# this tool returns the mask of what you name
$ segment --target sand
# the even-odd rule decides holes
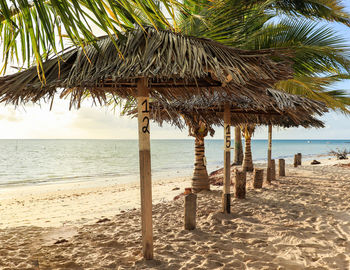
[[[350,167],[333,166],[339,163],[350,163],[350,161],[321,160],[321,165],[304,165],[297,168],[287,165],[287,176],[278,178],[273,184],[260,190],[251,189],[251,176],[248,177],[248,191],[246,200],[233,200],[232,213],[228,215],[220,214],[221,187],[213,187],[212,191],[198,193],[197,229],[190,231],[183,230],[183,196],[176,200],[170,200],[180,192],[172,189],[178,187],[182,190],[189,185],[189,179],[168,179],[154,184],[154,243],[155,261],[143,261],[141,251],[140,215],[137,185],[131,184],[123,187],[115,186],[54,190],[30,191],[14,194],[6,193],[0,201],[1,220],[0,237],[0,269],[350,269]]]
[[[135,183],[112,185],[101,183],[101,186],[91,186],[91,183],[77,183],[57,184],[6,189],[0,193],[0,228],[27,226],[31,225],[45,227],[71,225],[84,223],[105,217],[114,215],[121,212],[140,207],[140,198],[139,183]],[[153,187],[153,202],[155,203],[172,200],[175,196],[179,194],[179,189],[184,190],[185,187],[190,186],[190,182],[183,177],[170,179],[155,181]]]

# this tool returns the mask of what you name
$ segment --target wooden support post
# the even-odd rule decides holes
[[[239,199],[245,199],[246,193],[246,172],[245,170],[241,171],[236,169],[235,174],[235,197]]]
[[[279,159],[279,176],[285,176],[285,160],[283,159]]]
[[[231,156],[230,157],[231,151],[231,142],[230,121],[230,106],[229,104],[225,104],[224,113],[224,144],[225,142],[224,149],[224,179],[223,190],[222,205],[222,209],[223,213],[230,213],[231,203],[231,195],[230,191],[231,183],[231,160],[230,162]]]
[[[275,161],[273,158],[271,161],[271,172],[270,170],[271,174],[271,181],[275,181],[276,179],[276,168]]]
[[[298,158],[297,161],[298,159],[298,165],[302,165],[302,155],[303,154],[299,153],[297,154]]]
[[[267,184],[271,184],[271,168],[267,167],[266,172],[266,182]]]
[[[298,165],[298,156],[296,153],[294,156],[294,167],[297,167]]]
[[[196,195],[192,193],[190,194],[185,196],[184,216],[184,226],[185,230],[194,230],[196,227],[196,209],[197,199],[197,195]]]
[[[263,174],[264,170],[263,169],[259,169],[255,168],[253,174],[254,175],[253,178],[253,187],[256,188],[262,188],[263,182]]]
[[[149,90],[146,78],[138,79],[137,86],[138,117],[139,153],[140,179],[141,201],[141,213],[142,233],[143,255],[144,258],[149,260],[153,259],[153,241],[152,208],[152,194],[151,171],[150,139],[150,129],[149,106]]]
[[[266,177],[267,183],[271,183],[272,179],[271,178],[272,176],[271,171],[272,149],[272,126],[273,125],[269,124],[268,129],[268,157],[267,168],[267,172]]]

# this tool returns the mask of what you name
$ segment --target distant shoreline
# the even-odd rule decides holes
[[[0,138],[0,141],[11,140],[11,141],[22,140],[33,140],[37,141],[42,140],[65,140],[69,141],[70,140],[77,140],[98,141],[136,141],[139,139],[117,139],[119,138],[112,139],[114,138],[106,139],[95,139],[73,138],[46,138],[42,139],[34,138],[23,138],[19,139],[9,138]],[[345,143],[350,143],[350,138],[346,138],[348,139],[272,139],[272,141],[324,141],[349,141]],[[177,139],[152,139],[151,137],[151,141],[193,141],[194,139],[190,137],[189,138]],[[205,141],[223,141],[223,139],[209,138],[205,138]],[[267,141],[267,139],[256,139],[252,138],[252,141]],[[244,138],[241,139],[244,141]]]
[[[1,195],[2,191],[6,193],[8,189],[14,189],[21,188],[25,189],[38,187],[39,188],[47,186],[53,186],[58,185],[62,188],[71,186],[71,185],[91,187],[97,187],[114,185],[137,184],[139,181],[139,173],[129,175],[112,177],[108,178],[88,177],[80,177],[58,178],[62,180],[55,179],[48,179],[40,181],[33,182],[13,183],[4,184],[0,183],[0,197]],[[181,177],[191,177],[192,175],[193,168],[190,168],[182,171],[176,170],[171,170],[171,169],[158,172],[152,172],[152,178],[154,182],[166,179],[171,179]],[[303,155],[303,162],[309,164],[309,161],[316,159],[317,160],[334,160],[335,158],[326,154],[319,155]],[[259,159],[252,162],[258,167],[265,166],[267,162],[267,159]],[[287,164],[292,164],[294,156],[290,155],[292,156],[275,157],[276,160],[281,159],[285,159]],[[209,174],[217,169],[223,167],[220,165],[211,166],[208,170]]]
[[[0,140],[0,190],[10,187],[23,186],[42,186],[47,184],[64,183],[75,183],[94,182],[118,184],[138,180],[139,170],[138,145],[137,140],[40,140],[13,140]],[[152,140],[151,149],[153,179],[162,179],[188,175],[192,174],[194,163],[194,140]],[[275,159],[283,158],[291,164],[295,153],[302,152],[304,160],[317,159],[321,157],[329,158],[328,151],[350,147],[347,141],[337,140],[274,140],[272,155]],[[207,172],[215,170],[223,165],[223,140],[209,139],[206,144]],[[267,140],[253,140],[252,144],[253,160],[257,163],[265,163],[267,159]]]

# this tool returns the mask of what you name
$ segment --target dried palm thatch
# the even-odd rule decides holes
[[[302,126],[306,128],[313,127],[319,128],[324,127],[323,122],[315,118],[313,115],[321,115],[328,111],[326,106],[321,102],[275,90],[268,89],[263,93],[251,95],[238,93],[228,95],[220,93],[216,93],[213,95],[206,95],[194,96],[190,99],[181,99],[173,100],[169,102],[160,96],[153,100],[150,104],[151,115],[152,119],[161,125],[165,122],[169,123],[181,129],[187,126],[196,126],[201,122],[212,128],[209,130],[213,132],[212,126],[223,126],[223,119],[224,105],[228,103],[231,107],[231,125],[250,124],[263,125],[267,125],[271,124],[275,126],[286,127],[293,127]],[[137,116],[137,110],[133,109],[128,114],[132,116]]]
[[[240,91],[245,88],[257,90],[272,86],[277,81],[290,78],[292,73],[291,63],[287,58],[290,52],[277,50],[248,51],[235,49],[207,39],[191,37],[164,30],[157,31],[151,27],[146,27],[144,31],[140,29],[129,32],[123,37],[113,40],[109,37],[102,37],[98,43],[98,49],[92,45],[82,49],[73,49],[47,61],[42,65],[45,72],[40,78],[37,72],[37,66],[18,73],[0,78],[0,102],[12,103],[16,105],[28,102],[37,102],[43,98],[48,99],[53,98],[58,90],[62,89],[61,96],[71,95],[71,104],[79,107],[82,97],[88,95],[102,103],[107,100],[107,93],[121,97],[135,96],[136,81],[140,78],[147,78],[152,90],[167,98],[178,96],[187,97],[199,93],[213,91],[217,88],[229,92]]]

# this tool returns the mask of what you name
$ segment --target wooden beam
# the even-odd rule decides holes
[[[259,110],[239,110],[235,109],[237,110],[231,110],[231,113],[236,113],[249,114],[253,114],[270,115],[282,115],[284,114],[273,110],[265,110],[267,111]]]
[[[224,213],[230,213],[231,203],[231,196],[230,191],[231,181],[231,177],[230,173],[231,169],[230,155],[231,151],[231,142],[230,121],[230,108],[229,104],[225,104],[224,121],[224,176],[223,194],[222,201],[222,208]]]
[[[232,110],[232,108],[230,111],[231,115],[240,114],[251,114],[258,115],[277,116],[281,116],[284,114],[274,111],[270,110],[266,111],[256,110],[244,110],[236,109]],[[206,108],[206,109],[200,108],[202,107],[193,106],[193,107],[199,114],[207,112],[209,110],[210,110],[214,113],[220,114],[218,113],[224,113],[224,110],[221,109],[216,106]],[[159,107],[159,110],[167,110],[161,104]],[[184,109],[182,110],[185,112],[188,110]]]
[[[149,86],[153,88],[187,88],[210,87],[222,87],[222,83],[218,81],[212,80],[210,77],[199,80],[190,82],[188,81],[181,80],[157,81],[149,82]],[[136,77],[134,83],[132,80],[126,81],[121,80],[115,81],[116,80],[110,78],[109,80],[108,78],[98,83],[93,86],[100,88],[107,88],[105,89],[114,88],[129,87],[133,88],[137,88],[137,82]]]
[[[149,260],[153,259],[153,236],[152,213],[152,194],[151,171],[150,141],[150,127],[149,104],[149,90],[146,79],[143,78],[138,81],[137,86],[138,117],[139,154],[140,178],[141,202],[141,212],[142,234],[143,254],[144,258]]]
[[[250,114],[259,115],[278,116],[283,116],[284,114],[277,111],[271,110],[265,110],[267,111],[259,110],[251,110],[235,109],[233,110],[232,108],[231,113],[234,114]],[[220,108],[216,106],[212,106],[214,107],[209,107],[205,109],[203,109],[200,107],[194,107],[197,111],[201,112],[202,111],[212,110],[214,112],[218,113],[222,113],[225,111]]]

